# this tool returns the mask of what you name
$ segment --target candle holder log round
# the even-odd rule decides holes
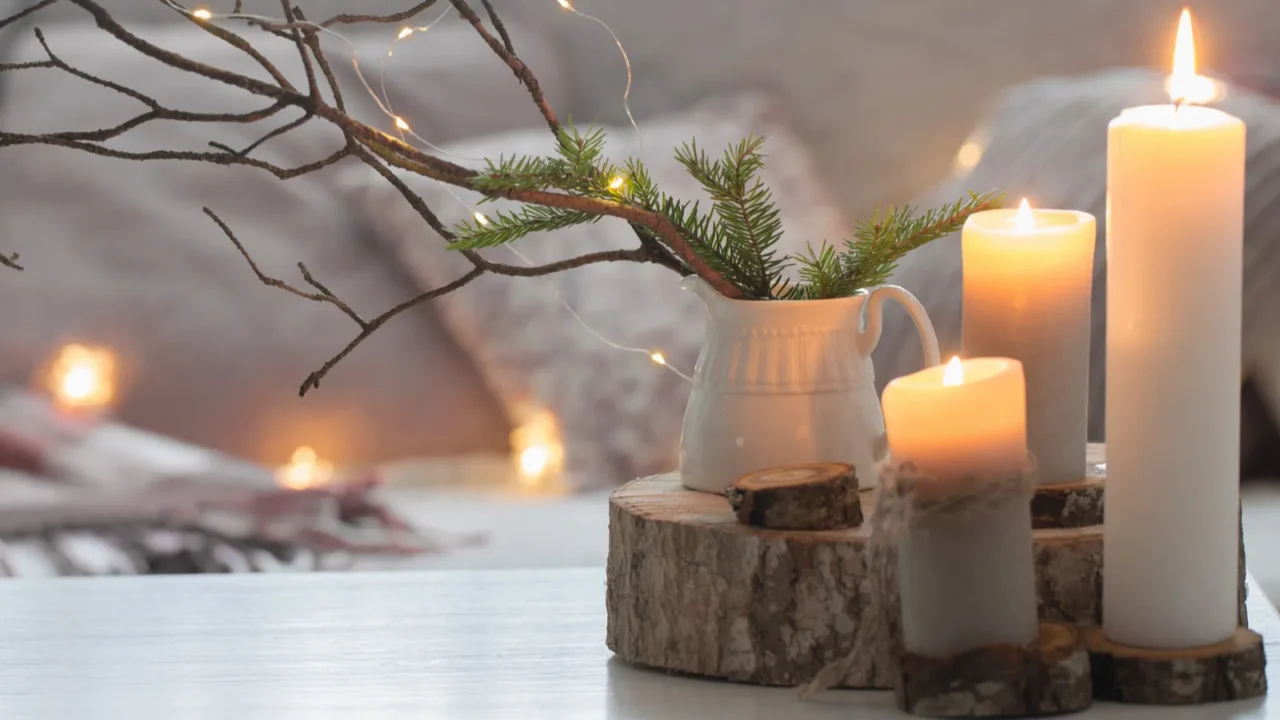
[[[1089,658],[1081,631],[1073,625],[1064,623],[1041,623],[1038,638],[1026,645],[1001,644],[977,648],[952,657],[936,658],[906,652],[902,653],[895,695],[899,709],[917,716],[951,718],[996,717],[1039,717],[1080,711],[1091,705],[1093,697]]]
[[[861,525],[863,519],[857,475],[852,465],[841,463],[810,463],[760,471],[743,476],[726,488],[725,495],[740,522],[756,527],[785,530],[833,530]]]
[[[1032,525],[1035,529],[1084,527],[1103,524],[1104,513],[1106,465],[1104,460],[1095,452],[1091,452],[1087,461],[1086,476],[1077,482],[1037,486],[1031,504]]]
[[[1261,635],[1245,628],[1238,628],[1230,638],[1214,645],[1187,649],[1163,650],[1125,646],[1108,640],[1099,626],[1084,630],[1091,660],[1095,698],[1125,703],[1159,705],[1183,705],[1229,701],[1264,696],[1266,692],[1265,657]]]
[[[724,496],[685,489],[675,473],[636,480],[616,490],[611,496],[606,598],[608,647],[622,660],[666,670],[771,686],[794,686],[812,679],[825,665],[851,652],[863,629],[880,620],[872,617],[873,582],[867,569],[871,554],[870,525],[827,531],[775,530],[741,524]],[[1091,626],[1100,620],[1102,525],[1036,530],[1032,535],[1040,620]],[[841,681],[839,687],[889,689],[898,679],[889,643],[869,647]],[[862,492],[863,510],[875,507],[869,490]],[[1102,458],[1103,446],[1090,446],[1091,457]]]

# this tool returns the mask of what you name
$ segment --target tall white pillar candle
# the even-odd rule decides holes
[[[1040,484],[1072,483],[1085,477],[1092,276],[1096,231],[1096,219],[1087,213],[1062,210],[1032,210],[1024,199],[1018,210],[994,210],[974,214],[967,220],[962,233],[963,267],[963,345],[966,356],[1005,356],[1021,361],[1026,378],[1027,444],[1037,463]]]
[[[909,652],[945,658],[977,647],[1000,643],[1026,644],[1036,637],[1038,631],[1029,504],[1016,499],[972,517],[935,520],[911,529],[898,545],[903,642]],[[895,464],[910,462],[932,482],[920,492],[941,495],[955,491],[962,476],[995,476],[1020,472],[1026,464],[1025,393],[1021,364],[1012,359],[986,358],[952,362],[890,381],[882,397],[890,457]]]
[[[1194,75],[1189,17],[1184,13],[1170,88],[1179,104],[1128,109],[1110,123],[1108,139],[1108,310],[1106,424],[1108,458],[1105,527],[1103,620],[1106,636],[1122,644],[1160,648],[1195,647],[1227,639],[1237,626],[1239,424],[1241,376],[1242,249],[1246,127],[1240,120],[1215,109],[1187,105],[1208,81]]]

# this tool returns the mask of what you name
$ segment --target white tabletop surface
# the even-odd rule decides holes
[[[601,569],[562,569],[299,575],[247,575],[15,580],[0,583],[0,718],[54,720],[216,718],[220,720],[358,718],[464,718],[516,720],[643,719],[857,718],[864,720],[899,717],[888,692],[836,691],[808,703],[795,700],[793,692],[667,675],[615,661],[604,645],[604,575]],[[1183,719],[1280,718],[1279,691],[1269,699],[1177,709],[1100,704],[1077,718]],[[1280,689],[1280,616],[1256,588],[1250,600],[1251,623],[1268,638],[1270,684]]]

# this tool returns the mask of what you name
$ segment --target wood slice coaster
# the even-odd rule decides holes
[[[1089,657],[1081,632],[1071,624],[1041,623],[1039,638],[1027,645],[996,645],[980,648],[949,658],[934,658],[908,653],[901,657],[901,671],[895,693],[899,709],[917,716],[955,718],[988,717],[1035,717],[1080,711],[1088,707],[1093,699]]]
[[[1236,700],[1266,695],[1265,658],[1261,636],[1245,628],[1238,628],[1232,638],[1217,644],[1198,648],[1167,650],[1127,647],[1108,640],[1100,627],[1087,628],[1085,635],[1091,658],[1095,698],[1126,703],[1164,705],[1196,704]]]
[[[870,526],[824,531],[770,530],[740,524],[724,496],[684,489],[676,473],[637,480],[615,491],[610,498],[610,541],[607,568],[607,646],[622,660],[674,671],[766,685],[791,686],[810,680],[826,663],[848,654],[863,627],[882,620],[870,617],[871,583],[866,567],[869,556]],[[1041,620],[1092,625],[1100,620],[1102,526],[1034,531],[1034,553]],[[889,646],[871,648],[865,662],[856,662],[840,686],[891,689],[897,676]],[[870,489],[862,496],[864,513],[873,507]]]
[[[741,522],[756,527],[789,530],[829,530],[859,526],[863,519],[856,474],[853,465],[839,463],[812,463],[760,471],[743,476],[734,482],[724,491],[729,503]]]
[[[1076,482],[1038,486],[1031,502],[1032,528],[1071,528],[1102,524],[1104,515],[1104,487],[1106,475],[1105,457],[1100,445],[1090,445],[1087,458],[1086,477]]]

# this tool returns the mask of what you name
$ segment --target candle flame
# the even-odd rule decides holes
[[[959,356],[953,356],[950,361],[946,364],[943,375],[942,382],[942,386],[957,386],[962,384],[964,380],[964,368]]]
[[[293,453],[288,464],[278,469],[276,473],[277,482],[282,486],[289,489],[298,490],[322,486],[329,482],[333,474],[333,467],[331,463],[320,458],[313,448],[304,445],[297,448]]]
[[[1184,8],[1181,14],[1177,31],[1173,61],[1172,72],[1167,81],[1166,86],[1172,100],[1179,105],[1185,103],[1198,104],[1214,100],[1218,94],[1216,83],[1209,78],[1197,74],[1195,46],[1190,11]]]
[[[110,351],[100,348],[93,348],[78,344],[69,344],[62,348],[50,369],[48,385],[58,406],[70,410],[77,410],[106,407],[114,396],[115,357]]]
[[[1015,215],[1013,223],[1014,229],[1020,232],[1026,232],[1034,229],[1035,225],[1035,219],[1030,207],[1028,200],[1024,197],[1021,202]]]

